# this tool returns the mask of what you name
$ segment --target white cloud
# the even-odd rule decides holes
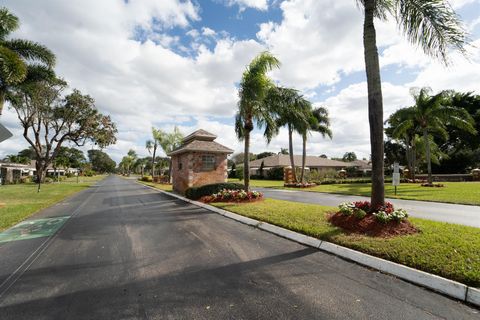
[[[264,11],[268,9],[268,0],[224,0],[224,3],[228,6],[238,5],[240,9],[240,11],[244,11],[247,8],[251,8]]]

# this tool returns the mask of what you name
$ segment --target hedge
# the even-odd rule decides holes
[[[187,189],[185,193],[186,197],[193,200],[197,200],[204,196],[208,196],[219,192],[224,189],[235,190],[241,190],[245,188],[244,184],[234,183],[218,183],[214,184],[211,184],[198,187],[192,187]]]

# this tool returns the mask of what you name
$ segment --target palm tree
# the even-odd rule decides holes
[[[157,132],[159,145],[161,146],[165,154],[168,156],[169,153],[180,146],[184,136],[176,125],[173,132],[169,133],[159,130]],[[169,158],[169,177],[171,182],[172,165],[171,158]]]
[[[10,99],[9,93],[13,86],[18,85],[27,80],[34,80],[48,77],[51,78],[53,73],[51,69],[55,62],[55,56],[49,49],[42,45],[28,40],[18,39],[7,39],[8,36],[19,27],[19,19],[5,8],[0,8],[0,114],[1,116],[5,101]]]
[[[306,149],[307,137],[310,132],[316,132],[321,134],[324,139],[327,135],[332,140],[332,132],[330,128],[330,122],[328,114],[328,110],[324,107],[317,107],[311,111],[311,114],[308,120],[308,126],[304,128],[301,132],[303,145],[302,160],[302,168],[300,181],[305,184],[304,177],[306,161]],[[308,110],[312,108],[309,102],[307,101],[309,105]]]
[[[370,137],[372,161],[372,185],[371,202],[374,207],[384,204],[384,158],[383,125],[383,103],[378,52],[376,42],[376,32],[373,18],[387,19],[389,15],[393,16],[402,32],[412,44],[419,45],[426,54],[439,59],[447,63],[447,53],[450,46],[464,53],[467,40],[464,29],[454,11],[446,0],[357,0],[364,8],[363,38],[368,92],[368,107],[370,130]]]
[[[429,184],[433,183],[432,177],[431,162],[432,158],[431,151],[431,147],[432,135],[438,135],[446,140],[448,139],[447,125],[475,134],[474,121],[471,115],[464,109],[450,106],[450,98],[448,92],[444,91],[432,96],[430,88],[423,88],[419,90],[415,89],[411,91],[415,101],[415,105],[410,108],[406,108],[404,112],[404,121],[399,123],[393,132],[393,136],[400,136],[409,130],[413,130],[422,135],[425,148],[425,155],[427,163],[428,179]]]
[[[268,107],[264,102],[267,92],[274,85],[266,73],[272,70],[279,67],[280,63],[278,59],[268,52],[263,52],[254,58],[247,67],[242,76],[239,88],[239,94],[238,111],[235,118],[235,129],[237,136],[240,141],[244,140],[244,178],[245,190],[249,191],[250,179],[250,168],[249,164],[250,144],[250,135],[255,123],[260,127],[266,126],[265,135],[268,141],[272,138],[275,125],[271,116],[271,112]]]
[[[293,145],[293,135],[294,131],[301,133],[308,127],[311,114],[311,104],[299,94],[298,90],[282,87],[271,87],[265,99],[265,103],[275,119],[275,121],[271,128],[267,126],[266,131],[272,131],[276,136],[280,127],[286,126],[287,128],[289,140],[289,154],[293,177],[294,181],[297,182],[294,158]]]
[[[146,141],[146,147],[150,155],[151,153],[152,155],[152,164],[151,162],[152,167],[151,171],[152,177],[154,177],[155,169],[155,158],[157,149],[162,135],[162,131],[153,127],[152,126],[151,132],[152,130],[152,139]]]

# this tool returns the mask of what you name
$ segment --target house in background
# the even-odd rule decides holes
[[[260,175],[260,170],[263,162],[263,168],[264,174],[273,168],[285,168],[291,166],[290,159],[290,155],[277,154],[279,155],[274,155],[264,158],[256,160],[250,162],[250,175]],[[338,171],[343,169],[356,167],[355,163],[351,162],[346,162],[313,156],[306,156],[306,169],[313,171],[317,171],[334,170]],[[296,154],[294,157],[295,167],[301,167],[302,163],[302,156]]]
[[[233,150],[214,141],[218,136],[201,129],[194,132],[183,139],[181,146],[168,154],[171,158],[173,190],[183,194],[189,187],[196,187],[208,184],[226,182],[228,178],[227,169],[227,156],[233,152]]]
[[[19,183],[26,177],[32,177],[36,171],[35,167],[27,164],[14,163],[6,162],[0,162],[0,184],[8,184]]]

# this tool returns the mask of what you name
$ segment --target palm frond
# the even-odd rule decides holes
[[[447,53],[449,48],[454,48],[465,54],[466,53],[465,46],[469,42],[465,28],[461,22],[459,17],[447,1],[443,0],[396,0],[394,13],[398,24],[402,32],[412,44],[420,46],[425,53],[433,57],[441,59],[444,63],[448,63]]]
[[[35,42],[27,40],[21,39],[12,39],[12,40],[3,41],[2,45],[17,53],[20,56],[26,60],[40,62],[44,64],[49,67],[53,67],[55,63],[55,56],[52,51],[45,46]]]
[[[7,8],[3,7],[1,8],[0,9],[0,40],[4,40],[8,34],[12,33],[14,31],[19,28],[19,19],[15,15],[11,14]]]
[[[7,85],[12,85],[20,83],[24,80],[27,74],[27,67],[25,64],[18,56],[15,52],[5,47],[0,46],[0,85],[4,86]]]

